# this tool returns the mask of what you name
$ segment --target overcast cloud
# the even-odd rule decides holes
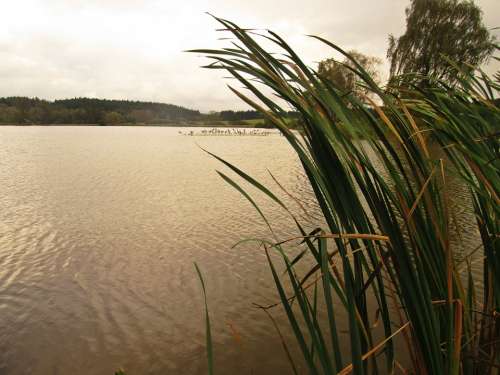
[[[311,0],[307,1],[285,0],[257,0],[240,2],[233,0],[185,0],[177,2],[162,0],[1,0],[0,17],[0,96],[34,96],[50,99],[85,96],[103,98],[145,100],[172,103],[206,111],[233,108],[247,108],[226,88],[222,73],[199,69],[204,57],[182,52],[187,49],[223,46],[215,30],[218,26],[205,12],[230,19],[245,27],[268,28],[278,32],[311,64],[332,55],[331,50],[304,35],[311,34],[319,35],[333,41],[347,49],[353,49],[385,59],[388,33],[399,35],[405,30],[404,9],[409,1],[393,0],[364,1],[358,0]],[[488,27],[500,27],[500,0],[482,0],[475,2],[483,9],[485,22]],[[383,75],[387,75],[387,63],[383,63]],[[499,69],[497,64],[488,66],[488,70]],[[500,40],[500,32],[496,29],[495,34]]]

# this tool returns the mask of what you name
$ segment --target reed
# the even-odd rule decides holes
[[[495,80],[479,71],[456,73],[461,78],[455,87],[430,79],[424,88],[410,85],[403,77],[390,88],[381,88],[351,56],[333,43],[318,37],[313,37],[352,60],[359,83],[369,89],[373,96],[363,98],[344,94],[330,81],[325,80],[306,64],[280,36],[270,31],[260,35],[224,19],[216,18],[226,32],[232,33],[233,43],[226,49],[192,51],[205,54],[214,62],[205,68],[225,70],[246,89],[230,88],[238,97],[260,112],[279,130],[296,152],[312,187],[327,226],[308,234],[289,208],[270,190],[232,164],[217,157],[236,177],[218,173],[251,202],[266,222],[267,218],[235,178],[241,179],[256,187],[271,200],[287,211],[296,223],[304,251],[293,259],[278,237],[262,243],[280,299],[309,374],[377,374],[398,372],[420,374],[494,374],[500,372],[500,322],[499,225],[500,167],[499,152],[500,110],[494,100],[500,89],[498,75]],[[467,255],[461,255],[456,244],[461,232],[449,203],[448,181],[450,169],[468,186],[482,246]],[[349,355],[342,351],[341,330],[337,322],[340,313],[348,317]],[[299,133],[288,130],[285,117],[289,110],[300,112],[302,127]],[[305,275],[296,270],[306,253],[313,256],[314,265]],[[482,262],[484,272],[478,276],[471,271],[472,262]],[[271,252],[279,253],[285,270],[283,275]],[[436,143],[446,155],[438,155],[430,148]],[[319,317],[317,299],[324,305],[325,314]],[[409,353],[409,360],[401,364],[402,352]],[[263,47],[262,40],[271,45],[275,54]],[[292,357],[288,355],[293,373],[297,371]],[[373,329],[376,322],[381,321],[381,329]],[[308,287],[314,279],[315,293]],[[396,338],[405,344],[395,346]],[[358,139],[362,128],[363,140]]]

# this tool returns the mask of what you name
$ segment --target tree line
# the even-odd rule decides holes
[[[255,110],[240,111],[226,110],[204,114],[198,110],[194,110],[170,104],[161,103],[121,100],[112,100],[89,98],[78,98],[50,101],[37,98],[17,97],[5,97],[0,99],[0,124],[98,124],[105,125],[128,124],[159,124],[200,123],[215,124],[219,123],[236,124],[244,124],[248,120],[262,120],[262,124],[265,125],[264,115]],[[289,112],[288,117],[292,118],[297,117],[296,113]]]
[[[0,98],[0,123],[7,124],[93,124],[111,125],[122,123],[164,123],[188,120],[199,120],[203,115],[198,111],[170,104],[122,100],[112,100],[88,98],[78,98],[50,101],[37,98],[17,97]]]
[[[258,119],[262,119],[265,117],[259,112],[254,110],[240,111],[227,110],[223,110],[223,111],[216,113],[215,114],[223,121],[236,121],[247,120]]]
[[[218,120],[232,122],[236,122],[240,121],[261,119],[264,120],[265,116],[261,112],[254,110],[248,110],[244,111],[242,110],[238,111],[228,110],[224,110],[219,112],[210,112],[212,117]],[[298,118],[299,114],[293,111],[289,111],[286,113],[286,117],[291,119]]]

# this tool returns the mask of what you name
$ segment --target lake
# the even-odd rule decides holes
[[[131,374],[207,374],[203,296],[193,263],[197,262],[204,274],[213,329],[216,374],[266,374],[289,373],[289,367],[278,336],[266,315],[251,303],[270,304],[278,301],[264,253],[257,245],[248,243],[232,248],[241,239],[270,237],[266,226],[248,202],[217,175],[216,169],[234,177],[226,167],[202,151],[202,147],[230,161],[266,184],[295,209],[290,198],[272,181],[268,169],[292,195],[300,198],[305,207],[314,210],[315,201],[297,159],[283,137],[276,134],[265,137],[239,136],[186,136],[179,134],[191,129],[152,127],[4,127],[0,128],[0,309],[0,374],[112,374],[121,367]],[[287,214],[244,184],[261,206],[281,239],[298,234]],[[456,203],[459,223],[471,233],[475,233],[474,220],[467,213],[466,192],[458,187],[451,195]],[[282,314],[278,310],[273,313],[289,341],[293,342]],[[467,248],[473,248],[478,242],[476,235],[465,238]],[[306,226],[314,227],[312,219]]]
[[[192,262],[197,261],[204,275],[213,327],[217,374],[273,374],[288,367],[279,339],[264,313],[252,306],[252,302],[265,304],[276,302],[271,276],[262,250],[251,244],[231,248],[239,240],[252,237],[269,237],[265,225],[248,202],[216,174],[216,169],[230,173],[224,166],[201,150],[200,146],[225,158],[268,184],[279,194],[279,189],[268,174],[267,169],[291,192],[314,204],[298,161],[283,137],[276,134],[265,137],[191,137],[178,134],[188,129],[149,127],[5,127],[0,127],[0,307],[0,374],[110,374],[122,367],[130,374],[205,374],[206,370],[204,307],[201,288]],[[284,212],[262,199],[266,214],[283,236],[296,234],[293,225]]]

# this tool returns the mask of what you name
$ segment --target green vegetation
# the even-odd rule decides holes
[[[214,111],[213,115],[218,119],[225,121],[238,121],[247,120],[264,119],[263,115],[257,111],[251,110],[245,111],[241,111],[225,110],[218,113]]]
[[[216,18],[236,41],[227,49],[194,51],[206,54],[213,62],[208,68],[225,70],[245,88],[245,92],[230,88],[236,95],[259,112],[281,132],[297,154],[313,189],[326,224],[308,233],[291,210],[270,190],[232,164],[217,157],[236,177],[256,188],[272,202],[288,212],[297,225],[299,237],[287,240],[277,238],[270,223],[250,195],[233,178],[219,171],[221,177],[248,199],[269,227],[271,239],[256,241],[266,254],[280,300],[309,374],[380,374],[384,373],[447,374],[498,374],[500,363],[500,244],[499,240],[500,226],[500,109],[494,102],[500,91],[500,73],[494,79],[456,65],[452,74],[457,85],[450,87],[446,75],[410,75],[398,86],[382,89],[351,55],[324,39],[316,38],[344,55],[357,79],[376,99],[368,99],[369,107],[352,92],[346,94],[343,88],[307,66],[287,43],[272,31],[265,35],[266,45],[273,44],[277,51],[263,48],[255,35],[231,22]],[[448,201],[448,182],[452,174],[458,176],[469,189],[473,212],[481,238],[481,246],[463,255],[461,244],[464,234]],[[285,106],[300,114],[302,125],[300,134],[290,131],[285,120]],[[299,255],[291,258],[286,243],[297,243],[302,249]],[[283,342],[292,371],[297,374],[297,365],[287,348],[294,343]],[[363,141],[355,140],[356,129],[370,129]],[[308,272],[302,273],[298,265],[306,261],[314,261]],[[482,263],[483,274],[472,272],[472,263]],[[339,326],[338,318],[347,317],[348,327]],[[411,85],[423,78],[427,85]],[[437,144],[441,152],[431,151]],[[400,100],[396,94],[405,91]]]
[[[354,93],[359,99],[363,101],[365,96],[369,94],[370,90],[359,84],[358,77],[353,70],[355,67],[351,59],[346,58],[341,62],[331,58],[320,62],[318,66],[318,73],[321,77],[332,81],[334,85],[342,91],[343,95]],[[353,50],[348,52],[350,56],[352,56],[356,62],[362,66],[364,70],[368,72],[373,79],[378,82],[378,74],[377,67],[381,64],[381,60],[375,57],[365,55],[357,51]]]
[[[9,97],[0,99],[0,124],[30,125],[35,124],[77,124],[86,125],[90,124],[109,125],[148,125],[187,126],[254,127],[271,127],[260,113],[254,110],[242,111],[230,111],[212,112],[204,115],[197,110],[193,110],[170,104],[134,101],[81,98],[60,100],[52,102],[36,98],[16,97]],[[297,115],[291,112],[288,115],[289,121],[293,125]]]
[[[169,104],[119,100],[108,100],[84,98],[57,100],[52,102],[35,98],[15,97],[0,98],[0,124],[107,124],[130,123],[165,123],[186,120],[198,120],[201,116],[200,112]]]
[[[489,57],[494,49],[494,39],[483,24],[479,7],[471,1],[457,0],[412,0],[410,6],[406,10],[406,32],[398,38],[391,35],[389,39],[389,47],[387,55],[391,63],[391,77],[406,73],[425,75],[450,82],[455,82],[455,67],[449,63],[450,60],[460,64],[460,69],[473,69],[477,67]]]
[[[206,293],[205,284],[200,270],[197,264],[194,263],[195,268],[199,278],[202,288],[204,299],[205,308],[206,330],[207,354],[208,365],[208,369],[209,375],[213,375],[213,359],[212,344],[211,333],[210,320],[208,310],[207,298]]]

